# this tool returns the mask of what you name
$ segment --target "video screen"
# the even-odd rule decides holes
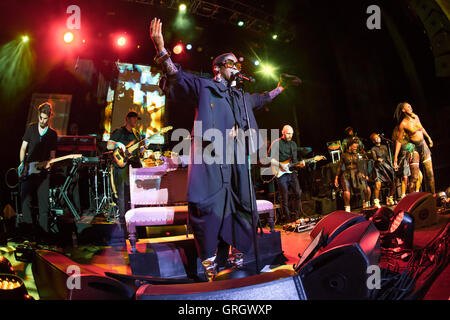
[[[107,141],[110,135],[113,130],[124,125],[126,114],[130,111],[135,111],[141,119],[136,128],[143,137],[150,138],[148,143],[153,144],[164,144],[165,140],[163,135],[156,134],[163,128],[163,121],[166,101],[164,93],[159,86],[159,82],[162,74],[160,69],[149,66],[117,62],[118,76],[115,88],[109,88],[107,98],[107,105],[105,111],[105,131],[103,135],[103,141]]]

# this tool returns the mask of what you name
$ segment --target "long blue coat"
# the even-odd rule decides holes
[[[226,160],[226,147],[230,140],[229,130],[235,126],[244,130],[248,129],[246,113],[252,129],[258,129],[253,110],[263,106],[271,101],[269,94],[252,94],[244,93],[247,112],[245,111],[243,93],[234,88],[228,88],[224,82],[219,82],[213,79],[205,79],[179,70],[170,80],[171,88],[170,93],[173,99],[193,99],[197,107],[191,147],[191,162],[188,175],[188,197],[190,213],[190,223],[193,229],[200,258],[205,259],[213,256],[220,240],[234,246],[239,250],[246,253],[252,245],[251,208],[248,168],[247,163],[233,164]],[[208,146],[215,149],[207,154],[216,155],[219,163],[205,163],[204,158],[199,164],[194,157],[200,157]],[[236,151],[238,143],[235,139],[231,138],[231,147]],[[210,129],[216,129],[220,135],[212,137]],[[251,187],[254,193],[253,184]],[[254,206],[256,211],[256,202]]]

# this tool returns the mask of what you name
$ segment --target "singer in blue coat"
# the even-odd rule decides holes
[[[218,247],[226,248],[230,245],[245,254],[252,247],[252,218],[250,189],[254,193],[253,185],[249,186],[247,151],[241,133],[251,129],[258,130],[253,110],[264,106],[285,89],[281,82],[273,91],[260,94],[244,93],[235,87],[236,80],[243,78],[237,58],[231,53],[221,54],[213,60],[214,79],[207,79],[185,72],[171,61],[170,56],[164,47],[160,20],[153,19],[150,28],[151,37],[158,53],[154,60],[162,65],[169,79],[171,98],[194,101],[197,107],[191,146],[191,161],[189,165],[188,184],[189,219],[193,230],[198,253],[204,266],[215,270],[217,266],[216,255]],[[249,151],[254,153],[258,148],[258,139],[253,139]],[[255,221],[257,221],[256,203],[253,202]]]

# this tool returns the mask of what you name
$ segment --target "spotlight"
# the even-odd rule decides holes
[[[254,63],[255,66],[257,66],[261,63],[260,62],[259,60],[255,60]]]
[[[192,45],[191,44],[187,44],[186,47],[187,50],[191,50],[192,49]]]
[[[179,11],[184,12],[185,12],[187,8],[186,4],[183,3],[179,5]]]
[[[278,36],[277,34],[273,34],[272,37],[273,40],[275,40],[279,37]]]
[[[240,22],[239,20],[237,24],[239,27],[243,27],[244,25],[244,21],[240,20]]]
[[[29,41],[29,37],[27,35],[23,35],[25,36],[22,36],[22,42],[26,43],[27,42]]]
[[[178,45],[174,46],[173,50],[174,54],[178,54],[177,55],[182,53],[183,51],[183,45],[181,44],[176,44]]]
[[[64,38],[64,42],[69,43],[71,43],[74,39],[74,34],[71,32],[66,32],[63,37]]]
[[[125,46],[127,41],[125,37],[124,36],[120,36],[117,40],[117,45],[121,47]]]
[[[273,73],[273,69],[275,69],[271,66],[266,64],[267,65],[262,65],[262,70],[265,74],[269,75]]]

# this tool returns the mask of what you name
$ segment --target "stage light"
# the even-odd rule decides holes
[[[263,75],[263,76],[271,78],[275,80],[278,79],[277,70],[278,69],[269,64],[265,63],[260,63],[260,70],[256,72],[264,74]]]
[[[256,66],[260,65],[260,61],[259,60],[255,60],[254,63],[255,67]]]
[[[124,36],[120,36],[117,40],[117,45],[121,47],[125,46],[127,41],[125,37]]]
[[[69,43],[70,43],[74,40],[74,36],[72,32],[66,32],[63,37],[64,38],[64,42]]]
[[[22,42],[26,43],[27,42],[29,41],[29,37],[27,35],[23,35],[25,36],[22,36]]]
[[[268,75],[272,74],[273,72],[274,67],[273,69],[273,67],[267,64],[263,65],[262,64],[262,69],[263,73],[267,74]]]
[[[183,45],[181,44],[176,44],[178,45],[174,46],[173,50],[174,54],[178,54],[177,55],[182,53],[183,51]]]
[[[179,5],[179,11],[181,12],[185,12],[187,8],[186,4],[183,3]]]
[[[275,40],[279,37],[278,36],[277,34],[273,34],[272,37],[273,40]]]
[[[237,24],[239,27],[243,27],[244,25],[244,21],[240,20],[240,22],[239,20]]]
[[[187,44],[186,47],[187,50],[191,50],[192,49],[192,45],[191,44]]]

